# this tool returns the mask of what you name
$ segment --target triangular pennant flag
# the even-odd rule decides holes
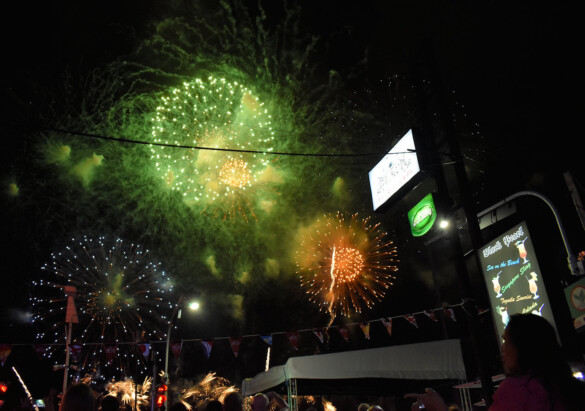
[[[212,349],[213,345],[213,340],[211,339],[206,339],[208,340],[204,340],[201,342],[206,358],[209,359],[210,353]]]
[[[115,356],[118,346],[117,344],[104,344],[104,349],[106,356],[106,363],[109,364],[113,361],[113,359]]]
[[[389,335],[392,336],[392,318],[390,317],[386,318],[381,318],[381,321],[385,327]]]
[[[48,345],[46,344],[33,344],[33,348],[39,359],[42,359],[47,349]]]
[[[366,339],[369,340],[370,340],[370,324],[369,322],[367,323],[360,323],[360,327],[362,330]]]
[[[343,325],[338,328],[339,333],[340,333],[346,342],[349,342],[349,331],[347,327],[348,326]]]
[[[138,344],[139,351],[140,351],[142,355],[146,358],[148,358],[150,351],[151,345],[147,343],[140,343],[142,344]]]
[[[176,360],[179,358],[182,348],[183,341],[180,342],[175,342],[171,344],[171,349]]]
[[[242,337],[229,337],[230,344],[233,352],[236,357],[238,357],[238,355],[242,339]]]
[[[446,314],[451,320],[456,321],[457,321],[456,319],[454,310],[451,308],[445,308],[444,310]]]
[[[79,321],[74,301],[74,297],[78,294],[77,293],[76,287],[72,286],[64,286],[64,293],[67,298],[66,317],[65,322],[69,324],[70,322],[75,324],[79,323]]]
[[[261,338],[267,345],[271,346],[272,344],[272,335],[267,335],[265,336],[261,336]]]
[[[74,361],[77,362],[79,361],[79,355],[81,351],[82,347],[79,345],[70,345],[69,350],[70,348],[70,353],[73,358]]]
[[[286,335],[288,339],[295,349],[298,350],[299,340],[299,332],[297,331],[292,331],[290,332],[286,332]]]
[[[432,320],[435,322],[438,322],[438,319],[434,311],[426,311],[425,309],[424,314],[426,315]]]
[[[10,354],[13,346],[12,344],[0,344],[0,362],[3,367],[5,363],[5,362]]]
[[[315,335],[319,340],[322,344],[324,342],[324,338],[326,334],[325,333],[323,329],[313,329],[313,332]]]
[[[404,315],[403,318],[404,318],[413,325],[417,328],[418,328],[418,325],[414,314],[410,314],[408,315]]]

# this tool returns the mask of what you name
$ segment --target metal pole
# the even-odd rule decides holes
[[[72,322],[68,322],[68,327],[66,324],[66,345],[65,350],[66,348],[66,353],[64,371],[64,376],[63,383],[62,394],[65,395],[67,387],[68,378],[69,362],[70,356],[69,347],[71,338],[72,330]]]

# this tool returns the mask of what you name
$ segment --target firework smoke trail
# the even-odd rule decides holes
[[[169,301],[172,287],[160,265],[149,260],[149,251],[136,244],[126,245],[120,238],[110,242],[104,237],[93,238],[85,236],[80,239],[72,239],[73,243],[61,252],[52,254],[52,261],[42,267],[46,277],[34,282],[35,294],[31,299],[34,311],[33,322],[39,330],[36,337],[39,343],[50,343],[52,348],[48,355],[52,356],[61,350],[67,301],[63,292],[63,286],[74,286],[77,290],[75,303],[80,323],[73,326],[72,346],[80,346],[81,351],[78,357],[80,371],[118,375],[136,371],[132,368],[144,361],[136,343],[143,341],[154,341],[163,339],[168,320],[166,314],[171,312],[173,305]],[[105,354],[105,346],[115,347],[115,353]]]
[[[247,194],[259,185],[261,175],[269,165],[267,154],[249,153],[222,150],[250,150],[268,152],[272,151],[271,143],[274,139],[270,116],[263,104],[249,89],[241,84],[209,76],[205,81],[198,79],[191,82],[185,82],[181,88],[175,88],[168,97],[163,97],[153,122],[152,133],[153,142],[157,144],[184,146],[198,146],[202,148],[186,150],[158,145],[151,145],[152,160],[168,187],[181,193],[186,203],[199,205],[206,210],[211,209],[213,215],[221,214],[224,219],[237,213],[247,220],[249,215],[255,219],[254,206],[255,199]]]
[[[365,307],[369,308],[382,299],[395,278],[392,273],[397,271],[397,251],[392,242],[386,239],[387,234],[380,230],[379,224],[370,223],[370,218],[361,219],[354,213],[348,220],[342,212],[335,216],[327,215],[310,226],[296,253],[297,271],[300,276],[301,285],[309,295],[309,300],[318,304],[321,310],[329,312],[333,320],[338,313],[348,317],[352,311],[359,312]]]

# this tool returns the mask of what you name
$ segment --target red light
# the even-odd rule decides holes
[[[0,393],[4,393],[6,392],[8,388],[6,384],[2,383],[0,383]]]
[[[166,387],[168,386],[164,384],[157,386],[157,392],[162,393],[166,392],[168,387]]]
[[[166,395],[162,394],[160,395],[158,395],[156,399],[156,404],[158,407],[162,407],[166,401],[167,398]]]

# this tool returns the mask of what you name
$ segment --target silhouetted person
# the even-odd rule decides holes
[[[117,397],[116,397],[112,395],[108,395],[104,397],[103,396],[101,403],[101,411],[119,411],[120,409],[120,402]]]
[[[243,407],[243,400],[242,395],[238,392],[234,391],[226,395],[224,399],[223,406],[223,411],[242,411]]]
[[[223,410],[223,406],[221,402],[218,400],[211,400],[206,404],[205,411],[221,411]]]
[[[554,329],[551,324],[539,315],[529,314],[516,314],[511,316],[503,334],[504,341],[501,347],[501,357],[506,377],[495,392],[490,411],[519,411],[523,410],[538,411],[542,410],[563,411],[582,411],[585,394],[585,384],[572,376],[572,372],[564,357]],[[425,406],[428,411],[443,411],[448,409],[441,396],[428,387],[424,394],[407,394],[406,398],[415,398]],[[416,409],[416,402],[411,409]]]
[[[92,389],[88,384],[81,383],[70,385],[63,397],[60,406],[59,411],[95,411],[95,404],[94,393]]]

